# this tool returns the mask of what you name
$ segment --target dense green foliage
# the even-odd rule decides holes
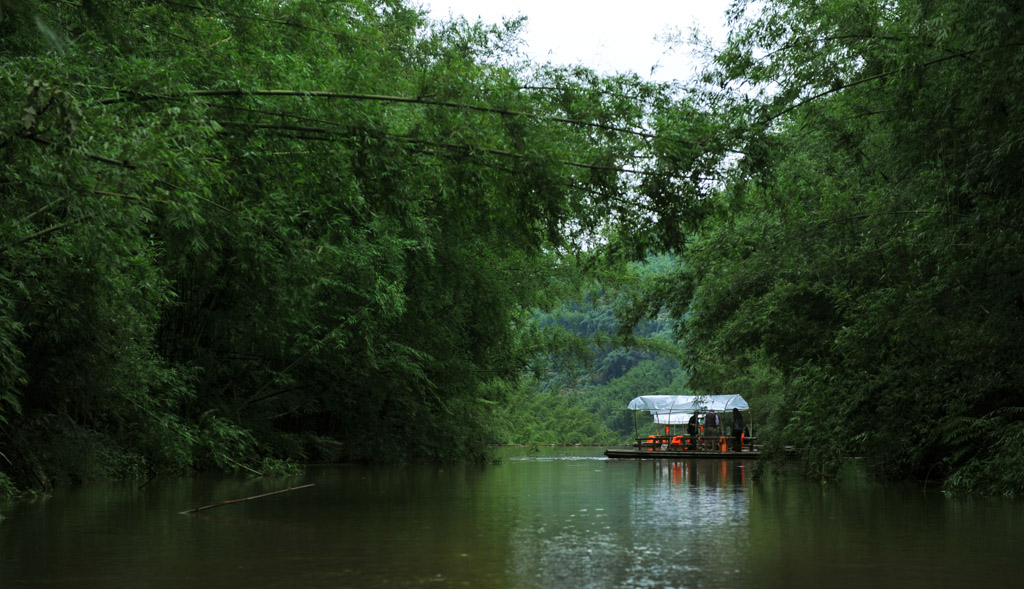
[[[687,342],[694,387],[743,394],[770,416],[770,427],[760,430],[776,447],[788,441],[801,447],[813,472],[826,479],[837,474],[844,454],[862,454],[882,475],[947,481],[948,489],[1024,494],[1024,362],[1024,185],[1020,163],[1024,154],[1024,9],[1018,3],[837,0],[817,2],[776,1],[734,4],[731,40],[704,77],[709,102],[722,108],[722,134],[741,155],[730,168],[712,220],[681,245],[686,266],[652,286],[644,305],[656,310],[665,302],[683,322],[678,336]]]
[[[517,21],[491,27],[463,22],[433,25],[400,0],[181,3],[157,0],[70,3],[25,0],[0,7],[0,207],[0,448],[3,470],[25,485],[111,474],[148,474],[206,467],[262,469],[278,460],[385,460],[474,458],[496,437],[488,417],[522,372],[539,343],[525,326],[532,308],[556,296],[585,244],[594,244],[613,222],[652,223],[633,203],[643,198],[638,178],[673,173],[652,164],[644,122],[657,105],[669,102],[668,90],[631,77],[601,78],[582,68],[531,67],[517,56]]]
[[[524,61],[518,51],[520,23],[432,23],[402,0],[172,2],[168,0],[17,0],[0,8],[0,490],[108,475],[144,476],[210,467],[271,471],[287,460],[479,459],[487,442],[603,442],[632,426],[620,409],[632,395],[660,392],[742,393],[755,408],[767,447],[800,446],[813,474],[832,478],[848,453],[861,454],[884,476],[944,479],[950,489],[1024,494],[1024,203],[1020,162],[1024,156],[1024,10],[1013,3],[852,0],[735,2],[729,44],[710,61],[701,83],[689,90]],[[587,302],[538,315],[577,294],[595,269],[610,279]],[[638,289],[633,262],[664,251],[678,256],[671,272],[660,257]]]
[[[497,409],[494,414],[494,427],[497,434],[496,441],[501,444],[516,445],[580,445],[610,444],[619,442],[619,435],[607,428],[600,417],[585,406],[581,395],[568,392],[543,393],[539,391],[538,383],[525,379],[520,389],[511,394],[508,403]]]
[[[624,331],[622,314],[629,311],[627,294],[631,285],[643,277],[666,272],[671,268],[670,258],[662,256],[623,268],[600,285],[585,291],[581,298],[555,307],[549,312],[538,312],[534,317],[536,328],[546,337],[545,354],[536,356],[529,366],[535,377],[513,395],[509,405],[496,412],[496,427],[501,433],[500,441],[513,444],[610,443],[632,442],[638,425],[632,412],[626,409],[628,402],[639,394],[691,394],[686,385],[687,377],[675,357],[679,347],[672,342],[671,323],[663,317],[643,321],[631,330]],[[642,418],[639,426],[649,426],[649,418]]]

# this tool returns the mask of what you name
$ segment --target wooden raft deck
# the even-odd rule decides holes
[[[731,451],[724,452],[708,450],[656,450],[629,448],[607,448],[604,453],[607,458],[648,459],[757,459],[761,453],[757,450],[745,450],[741,452]]]

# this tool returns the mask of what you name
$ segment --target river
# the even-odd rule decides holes
[[[753,462],[700,460],[670,461],[606,460],[598,448],[505,449],[500,464],[488,466],[315,466],[296,478],[276,479],[212,476],[152,481],[140,489],[137,483],[97,483],[56,491],[50,498],[11,508],[0,525],[0,587],[358,587],[812,587],[1018,586],[1024,551],[1024,503],[1009,500],[952,498],[911,484],[880,484],[852,467],[839,484],[822,487],[792,474],[753,480]],[[184,516],[182,510],[310,483],[315,486]]]

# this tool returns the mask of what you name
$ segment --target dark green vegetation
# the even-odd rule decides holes
[[[546,335],[549,353],[531,362],[531,378],[509,406],[497,412],[501,441],[514,444],[597,443],[630,443],[639,428],[651,429],[650,418],[640,418],[625,409],[629,400],[638,395],[659,394],[689,394],[687,375],[677,360],[684,348],[673,340],[672,323],[666,316],[657,316],[624,327],[630,308],[630,293],[654,276],[663,275],[673,269],[672,257],[653,255],[639,264],[628,264],[612,276],[604,275],[601,286],[588,289],[576,300],[535,315],[535,326]]]
[[[655,284],[647,304],[654,310],[666,304],[681,321],[678,336],[687,342],[692,385],[699,390],[744,393],[770,421],[760,432],[775,445],[787,442],[802,447],[811,470],[826,479],[837,474],[843,454],[860,454],[883,476],[946,480],[947,488],[1017,495],[1024,493],[1024,169],[1024,6],[1014,2],[810,1],[769,1],[755,22],[743,19],[744,2],[733,10],[735,29],[728,49],[718,56],[704,79],[741,157],[716,201],[715,219],[689,238],[678,273]]]
[[[687,202],[641,185],[646,177],[667,183],[690,172],[655,161],[648,114],[670,105],[669,89],[641,83],[635,76],[601,79],[585,69],[535,68],[517,58],[517,21],[496,27],[458,22],[431,28],[420,13],[399,1],[181,3],[168,1],[26,2],[4,3],[0,33],[0,198],[4,206],[0,256],[0,460],[10,479],[36,486],[111,474],[140,476],[212,467],[265,471],[282,460],[395,460],[479,458],[497,437],[489,419],[543,341],[526,327],[534,309],[574,283],[579,255],[620,223],[650,228],[650,209],[675,217]]]
[[[21,0],[0,7],[0,489],[103,476],[145,476],[211,467],[271,471],[287,460],[451,460],[482,457],[484,444],[510,440],[543,420],[517,421],[544,406],[578,422],[556,435],[545,425],[531,441],[601,442],[621,424],[623,399],[649,392],[741,393],[754,405],[768,446],[801,445],[814,474],[831,478],[847,453],[862,454],[884,476],[944,479],[952,489],[1024,494],[1024,349],[1024,177],[1022,9],[1009,2],[768,1],[750,21],[738,2],[729,46],[712,60],[701,84],[687,90],[525,62],[517,54],[517,21],[494,27],[461,22],[433,26],[401,0],[172,2],[168,0],[61,1]],[[615,285],[615,341],[647,351],[672,346],[686,373],[670,361],[558,335],[534,314],[582,288],[591,273]],[[574,347],[594,353],[591,381],[560,386],[538,358],[561,359]],[[679,266],[635,283],[625,262],[660,252],[676,254]],[[641,324],[666,314],[676,322],[675,342]],[[572,322],[572,306],[547,325]]]

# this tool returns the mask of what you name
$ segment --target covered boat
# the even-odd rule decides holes
[[[749,406],[741,395],[707,395],[703,396],[683,395],[647,395],[634,398],[628,405],[628,409],[649,411],[654,417],[655,424],[686,424],[693,413],[706,414],[709,410],[721,415],[727,412],[731,413],[732,409],[738,409],[742,412],[749,412]]]
[[[634,398],[627,407],[636,412],[646,411],[652,416],[654,423],[664,427],[664,434],[658,433],[641,437],[636,434],[634,447],[621,449],[609,448],[604,455],[615,458],[752,458],[757,456],[758,452],[754,444],[753,423],[748,403],[739,395],[645,395]],[[732,432],[732,416],[734,408],[742,414],[744,426],[741,431]],[[720,418],[718,427],[709,426],[705,428],[704,417],[713,412]],[[695,426],[691,433],[690,424]],[[698,419],[691,420],[696,415]]]

